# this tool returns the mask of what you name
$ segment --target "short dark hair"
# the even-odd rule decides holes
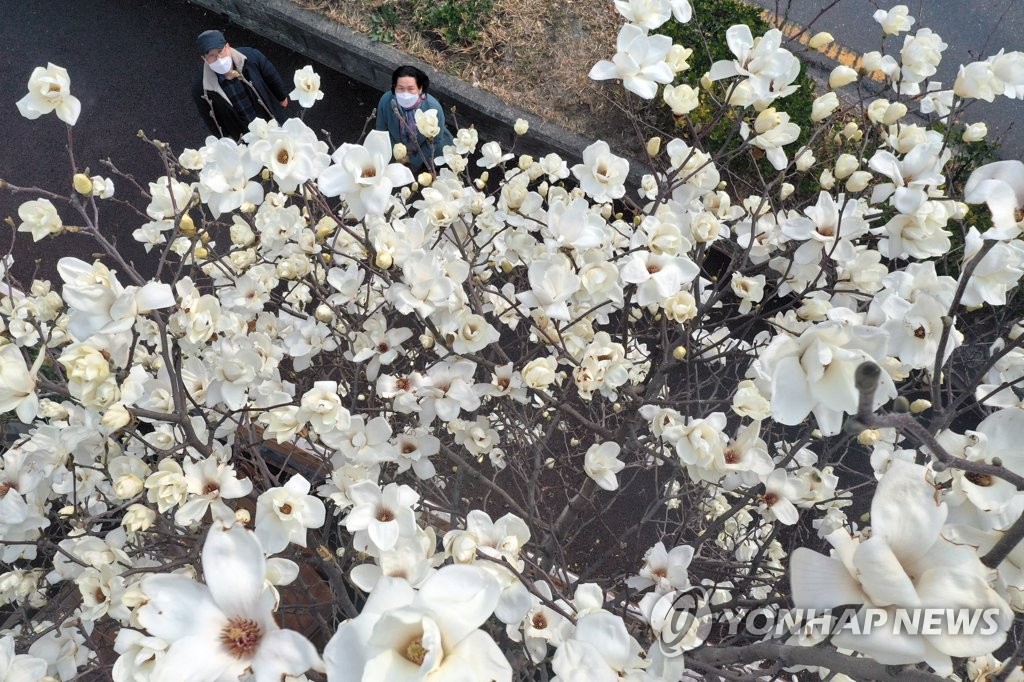
[[[413,77],[416,81],[417,85],[425,95],[429,87],[429,77],[421,70],[415,66],[407,65],[402,65],[393,71],[391,81],[391,91],[394,92],[397,85],[398,80],[403,77]]]

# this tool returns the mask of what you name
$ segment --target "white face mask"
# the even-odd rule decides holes
[[[218,59],[209,65],[210,67],[215,73],[223,75],[228,73],[233,67],[233,62],[230,55],[227,55]]]
[[[395,94],[398,104],[404,108],[410,108],[416,103],[420,96],[418,93],[410,93],[400,92]]]

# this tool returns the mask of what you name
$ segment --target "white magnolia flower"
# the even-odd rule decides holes
[[[416,109],[414,113],[416,128],[418,132],[428,139],[432,139],[439,135],[441,131],[438,118],[438,111],[434,109],[424,110],[420,109]]]
[[[696,109],[699,104],[699,88],[695,88],[685,84],[681,84],[676,86],[668,85],[663,89],[663,98],[665,102],[671,109],[675,116],[683,116]]]
[[[193,188],[190,184],[181,182],[168,176],[163,176],[156,181],[148,184],[151,197],[151,201],[146,210],[147,215],[156,220],[163,220],[173,218],[184,211],[189,205],[193,196]]]
[[[0,347],[0,413],[15,411],[21,421],[27,424],[33,421],[39,409],[39,401],[35,391],[37,373],[46,356],[45,347],[41,348],[38,355],[31,368],[27,366],[19,348],[15,345],[10,343]]]
[[[947,44],[943,41],[939,35],[926,28],[922,28],[915,35],[906,37],[900,53],[902,69],[899,82],[893,86],[902,95],[918,95],[921,91],[920,84],[935,74],[942,57],[941,53],[947,48]]]
[[[491,169],[513,158],[514,154],[510,153],[503,154],[500,144],[496,141],[491,141],[484,144],[480,150],[480,157],[476,162],[476,166],[487,169]]]
[[[905,5],[896,5],[887,11],[880,9],[876,11],[873,15],[874,20],[880,24],[885,35],[897,35],[902,32],[909,31],[911,27],[915,22],[915,18],[909,15],[909,8]]]
[[[0,679],[4,682],[32,682],[43,679],[47,672],[47,660],[26,654],[16,654],[14,637],[9,635],[0,638]]]
[[[33,120],[47,113],[55,112],[58,118],[69,125],[75,125],[81,110],[81,102],[70,94],[70,81],[67,70],[49,62],[46,68],[36,67],[33,71],[28,82],[28,93],[16,103],[20,113],[26,118]]]
[[[580,182],[582,190],[595,201],[601,203],[621,198],[625,193],[625,182],[628,176],[629,165],[627,160],[612,154],[607,142],[598,140],[583,150],[583,163],[573,166],[572,172]]]
[[[752,145],[765,151],[768,160],[776,170],[784,170],[788,164],[788,159],[782,146],[793,143],[799,135],[800,129],[798,125],[791,122],[788,114],[769,107],[760,112],[756,118],[754,124],[755,136],[749,140]],[[744,122],[741,126],[741,134],[745,139],[749,137],[750,127]]]
[[[263,202],[264,192],[261,184],[252,180],[261,170],[263,166],[260,160],[252,156],[247,148],[239,145],[230,138],[210,138],[204,150],[206,161],[200,173],[198,187],[200,199],[208,205],[214,217],[237,210],[246,202],[257,206]],[[179,203],[178,210],[182,208]]]
[[[329,165],[331,157],[327,154],[328,148],[300,118],[290,118],[282,125],[273,124],[268,129],[265,137],[257,137],[250,132],[242,138],[249,143],[250,154],[261,162],[272,175],[279,188],[284,192],[293,192],[300,185],[319,176]],[[390,156],[390,142],[387,152]]]
[[[688,0],[615,0],[616,10],[628,21],[650,30],[656,29],[665,23],[672,15],[678,23],[688,23],[692,17],[692,8]]]
[[[451,565],[442,568],[425,581],[417,592],[403,579],[381,576],[358,617],[341,624],[327,645],[324,654],[329,682],[389,682],[393,680],[491,680],[495,682],[511,682],[512,668],[491,636],[479,628],[493,613],[501,593],[499,583],[486,572],[469,565]]]
[[[46,236],[60,234],[63,230],[63,225],[60,217],[52,203],[46,199],[39,199],[25,202],[18,207],[18,214],[22,222],[18,227],[18,232],[24,232],[31,233],[34,242],[38,242]]]
[[[382,215],[387,208],[393,189],[413,183],[412,173],[408,167],[397,163],[390,163],[392,156],[392,146],[387,131],[372,131],[367,135],[364,145],[343,144],[332,156],[334,163],[320,174],[318,182],[321,191],[327,196],[340,196],[348,205],[355,217],[362,218],[368,215]]]
[[[137,612],[138,621],[150,634],[167,642],[170,646],[156,664],[151,679],[155,682],[177,682],[184,679],[209,682],[237,678],[250,670],[256,680],[279,680],[285,675],[300,675],[320,662],[316,650],[306,638],[294,631],[279,628],[273,616],[274,595],[266,587],[267,568],[263,550],[253,533],[236,524],[227,529],[215,523],[207,535],[202,554],[205,585],[181,574],[156,574],[143,579],[142,588],[148,600]]]
[[[621,449],[618,443],[610,441],[593,445],[586,452],[584,462],[584,472],[601,488],[608,491],[615,491],[618,487],[616,474],[624,468],[625,464],[617,459]]]
[[[773,419],[783,424],[797,425],[813,411],[819,427],[827,436],[840,432],[844,413],[856,414],[859,397],[854,381],[854,373],[859,364],[866,361],[882,361],[887,343],[887,335],[884,331],[864,326],[846,327],[834,322],[824,322],[808,328],[797,337],[779,334],[764,348],[755,364],[755,372],[768,381]],[[897,395],[892,378],[883,370],[879,387],[872,406],[876,409]]]
[[[309,495],[310,483],[299,474],[295,474],[284,486],[270,489],[260,495],[257,501],[255,521],[255,532],[267,554],[273,554],[284,550],[290,542],[306,548],[306,534],[308,529],[321,527],[325,519],[325,505],[319,498]]]
[[[777,29],[771,29],[762,37],[754,39],[749,28],[743,24],[730,27],[726,34],[727,44],[737,59],[730,61],[723,60],[714,63],[709,72],[710,79],[714,81],[734,76],[743,76],[747,79],[741,82],[729,103],[739,106],[756,105],[760,107],[767,106],[776,99],[790,94],[798,88],[793,83],[799,74],[800,62],[792,53],[782,47],[782,33]]]
[[[1000,239],[1018,237],[1024,228],[1024,163],[1018,160],[1008,160],[990,163],[975,169],[971,174],[964,188],[964,202],[971,204],[986,203],[992,215],[993,228],[985,232],[986,236]]]
[[[382,489],[375,482],[367,480],[353,484],[347,490],[353,506],[344,520],[347,531],[356,533],[352,543],[362,551],[366,551],[374,555],[392,549],[401,537],[410,538],[415,536],[416,523],[412,507],[417,503],[419,496],[410,486],[390,483]]]
[[[644,556],[644,564],[638,574],[627,579],[627,585],[634,590],[644,590],[653,586],[659,592],[668,592],[672,590],[684,590],[690,587],[690,581],[688,575],[688,568],[694,555],[694,548],[688,545],[681,545],[668,550],[663,542],[659,541],[652,547],[647,550]]]
[[[826,536],[835,551],[829,558],[802,546],[793,552],[790,568],[794,605],[799,608],[829,609],[844,604],[862,604],[866,607],[887,609],[891,624],[899,608],[938,607],[958,609],[991,609],[995,614],[996,631],[968,630],[954,632],[947,627],[913,633],[874,626],[855,635],[846,629],[831,639],[835,645],[861,652],[888,666],[925,661],[942,676],[952,673],[951,657],[987,655],[1002,645],[1013,619],[1008,604],[988,585],[988,569],[983,566],[974,547],[951,542],[942,535],[949,508],[939,500],[935,486],[928,481],[926,467],[895,458],[878,484],[871,506],[871,536],[866,539],[854,538],[845,527]]]
[[[593,66],[589,74],[590,78],[596,80],[621,79],[626,89],[646,99],[653,99],[657,92],[657,84],[667,84],[672,82],[675,75],[673,70],[665,60],[672,45],[671,38],[661,35],[648,36],[645,29],[635,24],[627,23],[622,26],[617,38],[617,52],[610,61],[602,60]]]
[[[314,105],[316,101],[323,99],[324,95],[320,88],[321,83],[319,74],[314,71],[311,65],[307,65],[296,71],[293,78],[294,88],[289,94],[289,97],[298,101],[303,108],[310,108]]]

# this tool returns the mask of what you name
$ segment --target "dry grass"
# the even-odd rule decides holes
[[[637,137],[629,120],[608,96],[622,90],[590,81],[587,74],[594,63],[614,53],[615,38],[622,21],[610,3],[599,0],[494,0],[493,10],[485,22],[478,39],[469,47],[446,47],[409,25],[398,25],[393,45],[443,71],[490,92],[504,100],[585,136],[606,139],[616,148],[625,150],[636,146]],[[294,0],[301,6],[315,10],[354,30],[371,36],[373,11],[384,5],[398,6],[404,0]]]

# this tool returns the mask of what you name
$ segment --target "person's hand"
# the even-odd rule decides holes
[[[285,99],[281,100],[281,102],[280,103],[282,107],[287,108],[289,103],[289,99],[286,97]]]

